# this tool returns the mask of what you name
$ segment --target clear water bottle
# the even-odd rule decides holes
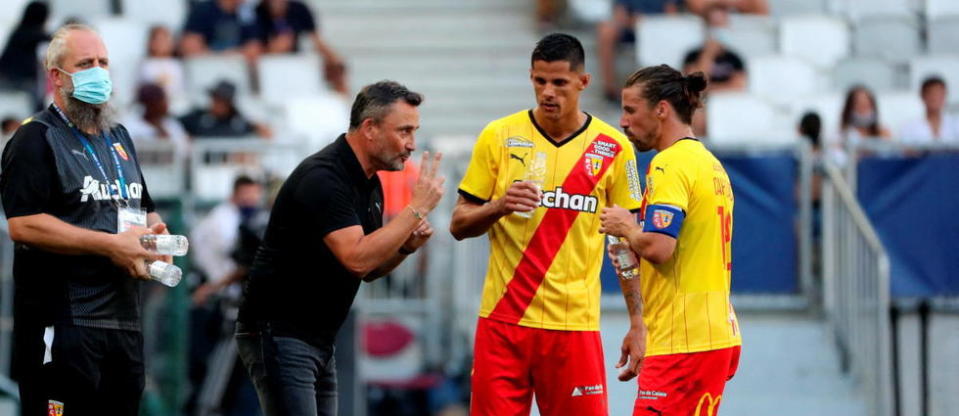
[[[635,258],[627,244],[618,237],[611,235],[607,235],[607,240],[610,251],[612,257],[617,260],[619,264],[618,273],[625,279],[630,279],[636,276],[636,267]]]
[[[186,255],[188,251],[189,245],[187,237],[179,235],[153,234],[141,235],[140,242],[144,248],[154,253],[163,255],[182,256]]]
[[[155,261],[147,265],[150,278],[168,287],[176,287],[182,278],[182,270],[175,265],[160,261]]]
[[[536,152],[534,159],[529,162],[531,163],[527,166],[523,181],[532,183],[541,194],[547,172],[547,154],[544,152]],[[514,214],[526,218],[530,218],[534,211],[529,211],[525,212],[519,211],[515,211]]]

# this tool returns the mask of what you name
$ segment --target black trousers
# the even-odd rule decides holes
[[[16,339],[14,348],[15,374],[19,382],[21,398],[21,416],[46,416],[50,414],[69,416],[137,416],[144,385],[143,340],[141,332],[93,328],[70,325],[58,325],[46,328],[40,325],[15,324]]]

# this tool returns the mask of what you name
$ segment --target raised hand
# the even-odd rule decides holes
[[[414,187],[411,198],[410,207],[419,214],[424,216],[435,208],[445,192],[443,186],[445,178],[437,175],[442,157],[442,153],[438,153],[432,158],[430,158],[429,152],[424,152],[420,164],[420,174]]]

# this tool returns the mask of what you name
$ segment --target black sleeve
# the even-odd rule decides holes
[[[211,19],[204,8],[205,4],[195,4],[191,9],[189,13],[185,24],[183,30],[184,33],[193,33],[202,35],[206,39],[208,35],[210,22]]]
[[[29,122],[18,129],[3,151],[2,158],[2,173],[0,173],[0,192],[5,213],[8,218],[45,213],[51,213],[51,202],[55,196],[55,190],[59,184],[53,152],[45,138],[47,127],[39,122]]]
[[[303,206],[308,216],[305,220],[305,224],[311,225],[319,237],[323,237],[333,231],[361,224],[359,217],[355,211],[353,191],[350,186],[332,172],[325,169],[314,169],[302,177],[295,191],[295,199],[299,205]]]
[[[734,70],[739,71],[745,71],[745,64],[738,54],[727,49],[723,57],[733,68]]]
[[[147,180],[143,175],[136,149],[132,140],[127,140],[124,144],[131,152],[136,164],[138,174],[141,179],[142,191],[140,207],[145,210],[148,213],[155,212],[156,206],[149,193],[147,184]],[[117,126],[127,132],[125,136],[129,137],[129,133],[123,125]],[[120,137],[119,135],[114,137]]]

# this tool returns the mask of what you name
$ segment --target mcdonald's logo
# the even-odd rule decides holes
[[[715,399],[708,391],[700,398],[695,410],[694,416],[716,416],[716,410],[718,407],[722,398],[721,394],[716,396]],[[702,413],[703,409],[707,412]],[[706,405],[704,408],[704,404]]]

